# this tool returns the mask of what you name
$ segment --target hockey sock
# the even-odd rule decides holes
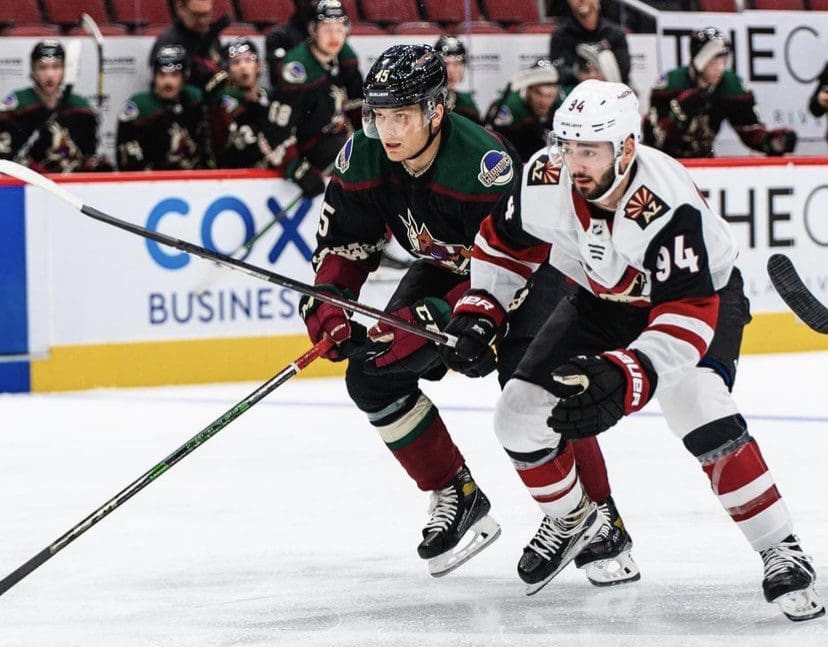
[[[787,507],[784,503],[756,442],[748,433],[744,432],[741,437],[700,458],[703,468],[710,480],[713,491],[725,509],[755,550],[759,551],[776,544],[792,532],[792,521]]]
[[[411,403],[390,415],[378,420],[371,420],[378,430],[382,439],[399,462],[421,490],[425,491],[438,490],[445,487],[464,464],[463,456],[450,437],[437,409],[423,393],[411,398]]]
[[[521,461],[509,451],[519,476],[543,512],[550,517],[562,517],[576,508],[581,500],[583,492],[575,466],[575,456],[571,443],[563,443],[556,456],[553,451],[536,462],[527,462],[524,456]]]
[[[572,444],[579,477],[582,486],[587,495],[594,501],[603,502],[610,496],[611,491],[604,458],[596,437],[590,437],[576,440]]]

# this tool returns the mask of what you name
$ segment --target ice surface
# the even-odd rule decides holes
[[[761,564],[710,492],[706,477],[652,406],[601,437],[617,502],[635,541],[634,554],[643,573],[641,582],[612,589],[596,589],[572,566],[535,597],[525,597],[514,566],[541,518],[491,432],[491,413],[498,391],[495,380],[475,381],[456,376],[424,387],[441,409],[479,484],[489,496],[504,535],[492,546],[446,578],[432,579],[415,551],[429,498],[415,488],[347,397],[342,380],[292,380],[0,598],[0,647],[182,647],[299,645],[341,646],[704,645],[828,645],[828,620],[792,624],[761,597]],[[249,392],[253,384],[225,385],[0,397],[0,576],[10,571],[58,537]],[[815,557],[823,598],[828,597],[828,506],[826,502],[828,427],[827,354],[743,358],[735,393],[793,514],[802,543]]]

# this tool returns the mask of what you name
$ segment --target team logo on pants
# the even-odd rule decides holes
[[[624,207],[624,211],[625,217],[635,221],[641,229],[645,229],[652,221],[662,216],[669,211],[669,206],[660,198],[644,185],[638,188]]]

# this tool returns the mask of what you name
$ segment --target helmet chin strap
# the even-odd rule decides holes
[[[628,175],[633,165],[634,157],[630,161],[623,173],[620,170],[621,161],[623,154],[623,149],[616,158],[613,166],[614,170],[615,178],[608,189],[599,197],[592,199],[588,199],[589,202],[594,203],[598,203],[606,200],[611,193],[615,190]]]
[[[442,127],[438,127],[436,130],[432,130],[431,120],[430,119],[428,125],[429,131],[429,135],[427,139],[425,144],[415,153],[405,159],[405,161],[409,161],[415,159],[425,152],[429,147],[440,132]]]

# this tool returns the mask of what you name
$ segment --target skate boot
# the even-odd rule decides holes
[[[433,492],[429,510],[430,518],[423,530],[423,540],[416,549],[420,557],[428,560],[430,574],[435,577],[440,577],[455,569],[491,543],[501,534],[500,526],[489,516],[490,502],[483,492],[478,488],[468,469],[464,466],[446,488]]]
[[[591,542],[600,529],[603,521],[596,504],[584,496],[578,506],[571,512],[563,517],[555,518],[545,516],[536,534],[525,548],[517,568],[519,577],[527,584],[526,595],[532,595],[538,592]]]
[[[593,540],[575,558],[576,566],[584,570],[589,581],[596,586],[610,586],[640,580],[640,572],[631,555],[632,540],[627,531],[611,496],[598,505],[599,514],[605,517],[601,528]]]
[[[760,552],[764,567],[763,591],[767,602],[776,602],[787,618],[793,621],[803,621],[819,617],[825,614],[825,609],[816,592],[814,586],[816,575],[810,556],[803,552],[795,535],[790,535],[777,544]]]

